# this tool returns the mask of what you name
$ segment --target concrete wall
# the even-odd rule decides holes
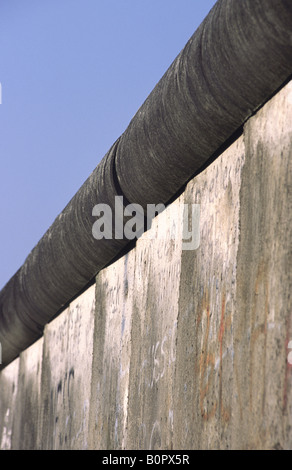
[[[153,221],[152,228],[141,237],[131,251],[97,275],[96,283],[70,304],[66,310],[46,327],[43,338],[34,344],[0,373],[0,449],[292,449],[292,367],[288,359],[292,337],[291,273],[292,197],[292,81],[245,123],[243,135],[204,171],[188,183],[185,192]],[[200,246],[194,250],[183,250],[181,233],[171,238],[174,219],[176,230],[182,230],[183,204],[200,204]]]

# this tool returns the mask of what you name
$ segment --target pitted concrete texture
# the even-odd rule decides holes
[[[292,259],[291,245],[292,233],[292,81],[245,123],[243,134],[204,171],[190,181],[182,194],[153,220],[152,227],[138,239],[134,248],[97,275],[96,282],[45,328],[44,338],[23,353],[0,373],[0,448],[84,449],[292,449],[292,366],[288,360],[292,337],[291,273]],[[200,245],[194,250],[183,250],[184,205],[200,204]]]

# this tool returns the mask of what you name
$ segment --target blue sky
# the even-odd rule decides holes
[[[0,290],[22,264],[29,253],[103,157],[115,140],[123,133],[133,116],[215,3],[214,0],[27,0],[0,0],[0,81],[2,89],[2,102],[0,106],[0,218],[1,222],[0,241]]]

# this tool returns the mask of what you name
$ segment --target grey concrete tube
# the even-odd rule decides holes
[[[29,255],[23,265],[0,292],[0,342],[2,346],[3,367],[17,357],[19,353],[41,336],[45,324],[52,319],[59,310],[85,287],[101,269],[113,260],[130,241],[125,238],[96,240],[92,234],[92,226],[96,219],[92,214],[93,207],[99,203],[109,204],[114,211],[116,195],[123,196],[125,201],[138,204],[145,208],[148,203],[167,203],[180,189],[244,123],[292,74],[292,0],[219,0],[199,28],[194,34],[133,118],[125,132],[117,141]]]

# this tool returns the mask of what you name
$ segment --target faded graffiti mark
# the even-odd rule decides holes
[[[162,437],[162,433],[161,424],[159,420],[154,420],[156,421],[145,424],[146,423],[142,422],[139,427],[137,437],[138,449],[160,450],[166,445]],[[168,440],[167,448],[172,448],[172,443],[170,443],[173,430],[173,410],[169,409],[168,413],[168,417],[165,429],[169,432],[163,435]]]
[[[172,328],[169,328],[167,334],[165,334],[162,340],[150,345],[146,356],[141,365],[141,372],[138,390],[140,394],[141,387],[145,386],[151,388],[163,378],[169,366],[175,361],[174,348],[176,333],[177,323],[175,322]]]
[[[161,432],[160,425],[158,421],[155,421],[154,425],[153,425],[150,438],[149,449],[153,450],[157,450],[161,449]]]
[[[225,344],[224,339],[226,331],[230,330],[232,323],[231,313],[226,314],[226,296],[224,290],[222,294],[221,307],[221,316],[218,334],[212,338],[211,331],[211,319],[212,313],[210,309],[210,304],[209,291],[206,290],[198,310],[198,315],[196,331],[196,337],[198,337],[198,331],[200,326],[205,325],[205,331],[201,352],[200,350],[199,358],[195,366],[195,375],[199,377],[200,399],[200,410],[203,420],[207,421],[214,417],[217,411],[225,422],[229,421],[231,414],[231,410],[224,405],[223,389],[223,367],[224,361],[228,354],[232,354],[232,349]],[[214,393],[215,388],[219,388],[219,394]],[[219,344],[219,357],[215,355],[218,349]]]
[[[200,322],[203,314],[205,316],[207,321],[206,330],[203,343],[203,348],[200,357],[199,361],[200,385],[200,408],[202,417],[204,420],[208,420],[216,414],[217,403],[211,403],[211,407],[209,410],[208,403],[208,395],[209,389],[213,383],[214,379],[215,359],[213,354],[208,352],[208,342],[210,326],[210,305],[209,300],[208,291],[206,291],[202,307],[198,310],[203,313],[199,318]]]

